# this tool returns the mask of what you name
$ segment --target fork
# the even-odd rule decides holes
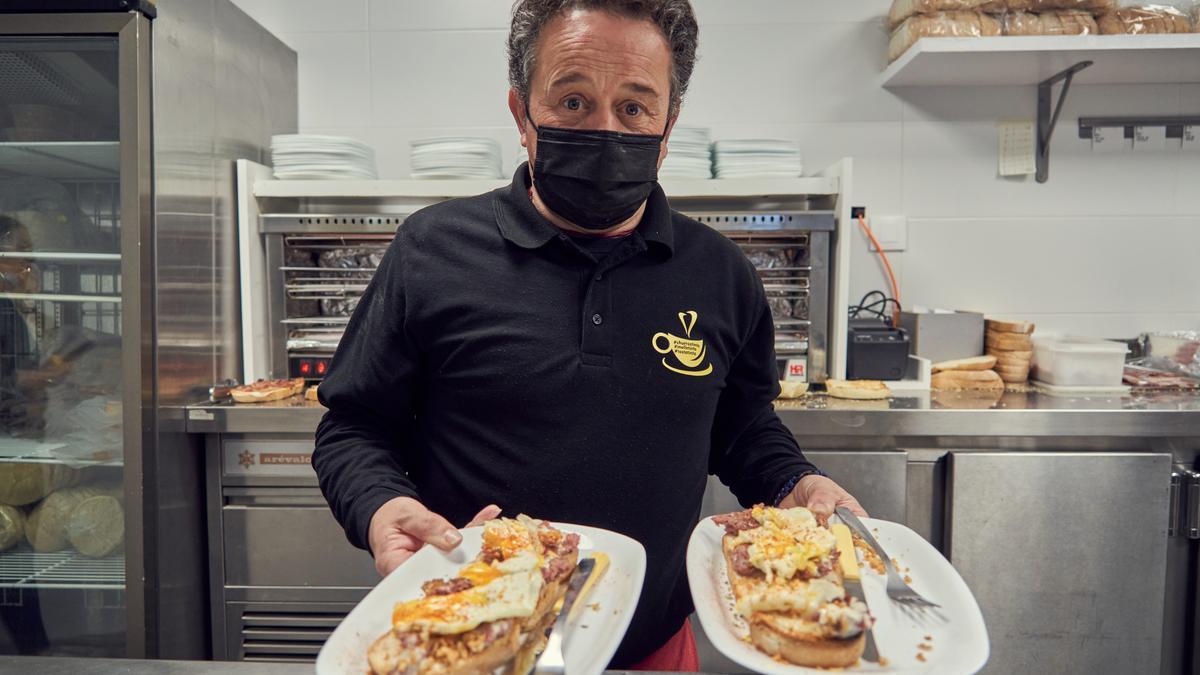
[[[898,573],[888,556],[858,517],[845,507],[838,506],[835,512],[848,526],[863,538],[879,557],[882,561],[887,574],[887,595],[894,601],[917,607],[939,608],[939,605],[930,601],[911,588]]]

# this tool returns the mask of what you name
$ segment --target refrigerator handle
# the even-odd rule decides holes
[[[1182,524],[1183,510],[1181,503],[1181,498],[1184,494],[1183,477],[1183,469],[1177,466],[1172,469],[1170,477],[1167,536],[1174,537],[1180,534],[1180,529]]]
[[[1169,500],[1168,537],[1178,536],[1194,540],[1200,539],[1200,473],[1183,464],[1175,464],[1170,477]]]

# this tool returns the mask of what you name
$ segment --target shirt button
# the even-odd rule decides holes
[[[591,318],[593,324],[598,326],[602,324],[603,320],[602,316],[598,313],[594,313]]]
[[[596,274],[594,278],[595,281],[598,282],[602,281],[603,277],[603,274]]]

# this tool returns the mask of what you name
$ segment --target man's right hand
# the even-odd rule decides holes
[[[369,543],[379,575],[385,576],[408,559],[427,543],[448,551],[458,546],[462,539],[457,529],[442,517],[425,508],[419,501],[410,497],[398,497],[384,503],[372,517],[369,529]],[[480,511],[466,527],[477,525],[497,517],[502,510],[497,505],[489,505]]]

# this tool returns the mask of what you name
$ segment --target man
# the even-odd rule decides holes
[[[693,67],[698,29],[688,0],[521,0],[515,8],[509,43],[510,107],[531,162],[517,170],[510,188],[427,208],[406,220],[351,320],[320,394],[328,410],[318,430],[313,463],[332,509],[353,543],[373,552],[379,572],[386,575],[425,543],[451,549],[461,540],[453,525],[522,512],[541,518],[610,528],[638,539],[647,549],[648,569],[638,609],[612,665],[653,669],[695,669],[695,648],[685,619],[692,609],[684,569],[686,542],[698,518],[708,473],[716,473],[744,504],[806,505],[826,514],[840,503],[862,512],[855,499],[809,464],[771,407],[778,390],[772,319],[758,275],[733,242],[672,210],[655,179]]]

